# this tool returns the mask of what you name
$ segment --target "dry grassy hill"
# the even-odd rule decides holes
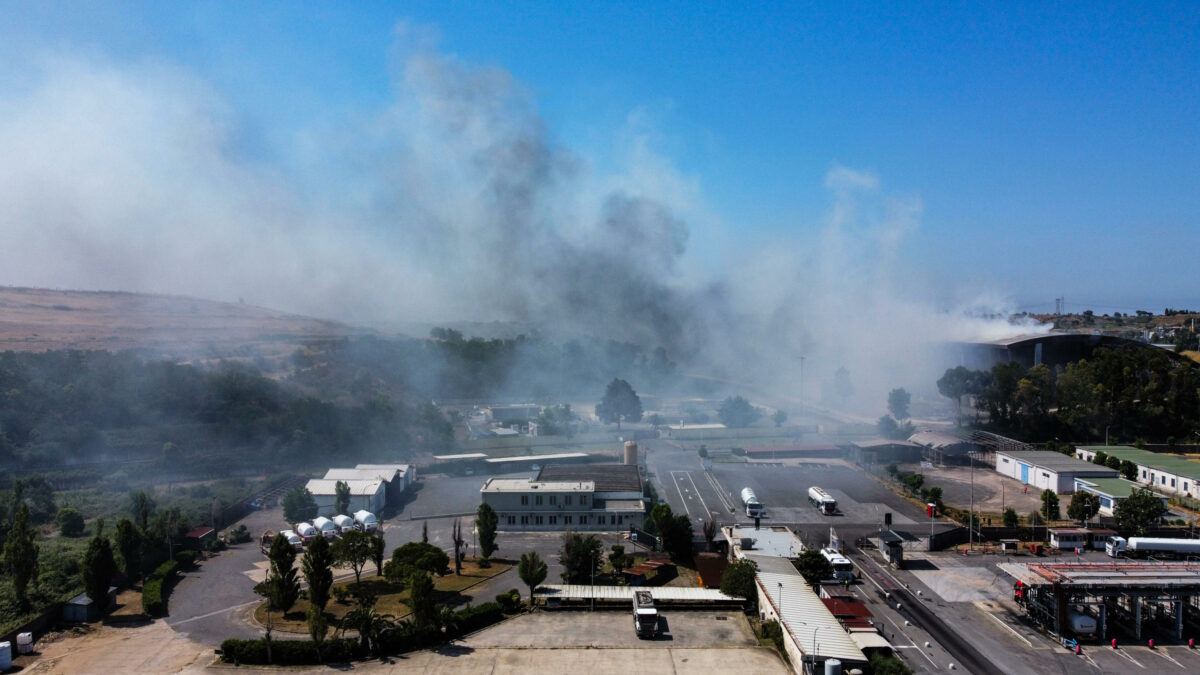
[[[186,358],[227,357],[273,357],[290,353],[300,342],[372,332],[344,324],[237,303],[219,302],[185,297],[116,292],[65,291],[30,288],[0,287],[0,351],[41,351],[67,349],[123,350],[136,349]]]

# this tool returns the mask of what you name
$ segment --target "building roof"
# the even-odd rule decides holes
[[[366,463],[361,463],[356,465],[355,469],[374,469],[391,470],[403,477],[408,474],[411,469],[411,465],[407,464],[401,464],[397,463],[391,464],[382,463],[378,464]]]
[[[748,556],[759,564],[756,580],[763,594],[781,618],[781,622],[788,631],[804,656],[813,656],[818,660],[834,658],[847,662],[863,662],[867,660],[862,651],[796,569],[786,559],[764,556]]]
[[[485,459],[489,456],[484,453],[466,453],[442,455],[434,455],[433,459],[440,461],[473,460],[478,459]]]
[[[584,458],[588,457],[588,453],[574,452],[572,453],[560,453],[540,455],[533,455],[514,457],[492,458],[484,460],[490,464],[495,464],[537,462]]]
[[[1108,536],[1117,534],[1116,530],[1100,528],[1098,529],[1084,528],[1049,528],[1049,532],[1056,535],[1073,534],[1082,534]]]
[[[594,484],[589,481],[535,481],[528,478],[510,479],[489,478],[481,488],[480,492],[529,492],[533,491],[556,492],[594,492]]]
[[[1181,588],[1200,589],[1200,565],[1189,563],[1138,563],[1113,561],[1097,563],[998,563],[998,568],[1026,585],[1058,584],[1067,589],[1077,587],[1099,587],[1138,590],[1149,588]]]
[[[753,455],[770,454],[780,452],[818,452],[841,451],[840,447],[834,444],[800,444],[769,446],[748,446],[744,448],[745,452],[749,455]]]
[[[909,440],[923,446],[927,446],[937,449],[941,449],[963,445],[975,446],[976,444],[944,431],[924,429],[926,430],[919,430],[909,437]]]
[[[847,600],[840,598],[823,598],[822,601],[834,616],[841,618],[846,617],[867,619],[874,615],[866,605],[860,602],[852,600]]]
[[[915,442],[907,440],[899,440],[878,439],[874,440],[853,442],[850,444],[861,449],[868,449],[882,447],[889,447],[893,446],[918,448],[923,446]]]
[[[1126,460],[1161,471],[1200,480],[1200,462],[1196,462],[1179,455],[1156,453],[1129,446],[1079,446],[1080,449],[1092,452],[1103,452],[1110,456],[1114,456],[1121,460]]]
[[[535,596],[547,598],[575,599],[620,600],[631,601],[635,590],[650,592],[656,601],[734,601],[743,599],[735,596],[729,596],[716,589],[689,587],[667,587],[597,586],[586,584],[566,585],[544,584],[537,587],[534,592]]]
[[[199,539],[216,534],[215,533],[215,529],[208,526],[200,526],[186,533],[185,538]]]
[[[1025,451],[1008,451],[998,450],[996,454],[997,458],[1003,455],[1040,468],[1060,473],[1088,474],[1106,476],[1118,476],[1120,471],[1099,465],[1056,452],[1043,450]]]
[[[329,468],[323,478],[326,480],[336,480],[347,481],[351,480],[380,481],[390,481],[396,477],[396,472],[390,469],[342,468]]]
[[[888,640],[874,630],[870,632],[854,632],[850,633],[850,637],[861,650],[872,649],[891,649],[892,646]]]
[[[1115,499],[1121,499],[1128,498],[1135,489],[1146,489],[1146,486],[1121,478],[1081,478],[1076,482],[1087,487],[1089,491],[1099,493]]]
[[[349,486],[351,496],[372,496],[378,493],[384,482],[379,479],[368,480],[356,479],[343,480],[321,479],[311,479],[305,484],[308,491],[315,496],[336,496],[336,483],[342,482]]]
[[[537,476],[538,480],[573,481],[590,481],[594,483],[596,492],[634,492],[641,494],[643,490],[641,477],[637,466],[611,463],[601,464],[569,465],[555,464],[544,465]]]
[[[642,512],[645,508],[645,503],[641,500],[615,500],[607,499],[603,501],[603,507],[606,511],[615,512]]]
[[[744,554],[753,554],[757,557],[768,556],[784,559],[798,558],[804,549],[802,541],[788,528],[779,526],[760,528],[733,526],[723,528],[727,538],[734,547],[741,549]],[[751,548],[741,548],[741,540],[754,540]]]

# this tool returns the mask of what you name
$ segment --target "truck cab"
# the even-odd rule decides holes
[[[1127,541],[1124,537],[1116,536],[1111,536],[1106,539],[1105,550],[1107,555],[1111,557],[1118,557],[1125,553],[1127,549]]]
[[[635,631],[639,638],[655,638],[659,633],[659,618],[657,610],[654,606],[653,597],[650,591],[638,590],[633,593],[633,615]]]

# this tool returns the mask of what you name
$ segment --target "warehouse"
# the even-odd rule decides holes
[[[373,479],[312,479],[307,482],[306,488],[313,496],[318,508],[318,515],[329,517],[339,515],[335,509],[336,503],[336,483],[343,482],[350,488],[350,504],[347,514],[360,510],[366,510],[375,514],[381,513],[386,504],[386,492],[387,482],[377,478]]]
[[[1152,452],[1129,446],[1081,446],[1076,449],[1076,456],[1085,461],[1093,461],[1098,453],[1133,463],[1136,468],[1135,480],[1139,483],[1150,486],[1164,493],[1182,495],[1200,499],[1200,463],[1188,459],[1179,455]]]
[[[995,468],[998,473],[1018,480],[1039,490],[1049,489],[1059,494],[1071,494],[1076,490],[1076,478],[1115,478],[1120,475],[1117,470],[1087,462],[1073,457],[1050,451],[999,451],[995,452]]]
[[[1120,478],[1081,478],[1076,480],[1076,490],[1090,492],[1099,496],[1100,504],[1099,515],[1111,517],[1115,515],[1115,511],[1121,501],[1129,497],[1135,489],[1147,489],[1137,483]],[[1155,495],[1160,497],[1164,507],[1167,507],[1168,498],[1160,495]]]

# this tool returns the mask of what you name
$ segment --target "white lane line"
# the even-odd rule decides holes
[[[707,517],[711,517],[712,512],[708,508],[703,498],[700,494],[696,485],[693,479],[690,470],[687,474],[688,481],[692,483],[692,487],[695,492],[698,499],[699,499]]]
[[[684,506],[689,518],[691,517],[690,510],[687,504],[687,500],[685,499],[678,481],[677,471],[672,471],[671,473],[673,481],[677,489],[677,491],[681,499],[681,502]]]
[[[172,627],[185,624],[194,621],[207,618],[262,602],[262,600],[251,601],[198,616],[167,624]]]
[[[1131,656],[1126,649],[1119,649],[1115,652],[1120,656],[1127,659],[1136,665],[1140,668],[1144,668],[1146,667]]]
[[[1030,649],[1034,647],[1031,641],[1019,633],[1014,629],[995,615],[989,612],[984,612],[985,614],[993,619],[1002,626],[1009,631],[1015,636],[1026,643]]]

